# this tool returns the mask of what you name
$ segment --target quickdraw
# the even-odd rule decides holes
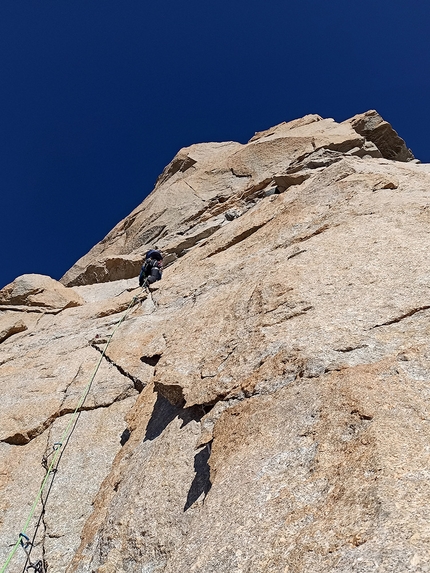
[[[27,535],[21,532],[19,535],[20,544],[24,551],[27,557],[27,561],[29,564],[25,570],[28,571],[33,569],[35,573],[46,573],[43,565],[43,561],[39,559],[37,562],[33,563],[31,561],[31,548],[33,547],[33,543],[32,543]]]
[[[50,468],[48,464],[48,463],[50,456],[54,454],[58,449],[62,447],[62,443],[61,442],[57,442],[53,444],[53,446],[52,451],[48,454],[43,455],[41,463],[42,467],[48,472],[49,471],[53,474],[57,472],[57,468]]]

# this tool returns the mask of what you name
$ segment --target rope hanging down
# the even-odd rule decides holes
[[[0,573],[4,573],[9,565],[18,548],[22,545],[29,561],[29,550],[31,550],[32,543],[26,534],[27,530],[36,510],[38,504],[41,499],[47,483],[56,463],[59,459],[64,446],[68,440],[79,415],[81,409],[87,397],[97,373],[111,341],[115,333],[127,316],[144,289],[149,290],[146,284],[144,284],[138,294],[134,296],[121,319],[117,324],[109,336],[102,352],[89,381],[85,387],[78,403],[71,417],[67,426],[58,442],[56,442],[51,460],[46,469],[46,474],[37,493],[23,528],[18,537],[18,539],[12,548],[4,564],[0,570]],[[38,571],[43,563],[30,564],[30,567]]]

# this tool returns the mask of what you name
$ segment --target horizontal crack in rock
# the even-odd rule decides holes
[[[273,313],[279,313],[280,306],[271,311],[269,311],[263,316],[268,316],[268,318],[272,318],[273,321],[262,321],[261,326],[264,327],[271,326],[275,326],[276,324],[280,324],[296,317],[304,315],[309,311],[315,308],[310,305],[299,310],[291,312],[292,313],[282,316],[276,317],[276,314],[273,318]]]
[[[250,173],[240,173],[236,172],[234,168],[231,168],[230,170],[233,175],[238,178],[251,178],[252,176],[252,174]]]
[[[224,251],[233,246],[243,241],[249,237],[260,229],[265,225],[270,222],[270,218],[269,220],[265,222],[247,229],[235,237],[227,243],[221,247],[220,247],[210,254],[206,257],[209,258],[219,253]]]
[[[330,228],[329,224],[324,224],[308,235],[302,236],[292,240],[291,243],[292,244],[304,242],[312,238],[313,237],[318,235],[324,232]]]
[[[289,260],[303,253],[307,252],[307,250],[306,249],[302,249],[292,254],[287,257],[287,260]]]
[[[356,350],[368,347],[368,345],[366,344],[361,344],[363,345],[353,346],[347,346],[343,348],[334,348],[335,352],[347,353]]]
[[[406,313],[399,316],[383,323],[374,326],[370,328],[372,329],[393,324],[399,322],[404,319],[410,317],[419,312],[430,309],[430,305],[424,305],[426,306],[419,307],[411,310]]]
[[[45,432],[53,423],[56,419],[75,412],[75,408],[63,408],[51,416],[37,427],[24,432],[18,432],[11,436],[0,440],[0,443],[6,443],[12,445],[17,445],[19,446],[28,444],[31,441]],[[123,392],[110,402],[106,404],[102,404],[91,406],[82,406],[78,409],[78,413],[97,410],[103,408],[108,408],[115,403],[122,401],[130,397],[129,392]]]
[[[46,314],[51,314],[55,315],[60,313],[65,308],[55,309],[51,309],[47,307],[41,307],[21,305],[22,306],[10,305],[1,305],[0,308],[1,311],[11,311],[18,312]]]
[[[325,224],[318,228],[314,231],[306,235],[302,235],[298,237],[291,239],[279,244],[275,247],[276,249],[281,248],[285,248],[295,244],[304,242],[322,233],[331,228],[329,224]],[[302,250],[300,252],[294,253],[287,258],[289,259],[306,251]]]

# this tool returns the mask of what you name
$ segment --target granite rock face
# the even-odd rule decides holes
[[[272,185],[276,186],[275,175],[293,178],[292,183],[299,184],[310,175],[310,171],[327,166],[328,160],[323,164],[320,160],[320,155],[343,154],[361,157],[384,157],[401,161],[409,161],[415,158],[392,127],[373,110],[341,123],[312,114],[255,134],[247,145],[232,142],[196,144],[181,150],[164,170],[150,196],[65,274],[61,281],[68,287],[134,277],[139,272],[141,260],[146,250],[157,243],[168,256],[168,261],[175,260],[198,242],[216,232],[221,224],[249,209]],[[302,161],[310,163],[309,170],[303,168]]]
[[[49,459],[99,359],[101,366],[58,467],[38,525],[39,507],[26,532],[36,535],[30,558],[43,560],[47,572],[64,573],[217,573],[430,572],[429,424],[430,376],[429,326],[430,166],[417,163],[390,125],[372,111],[340,123],[312,115],[259,132],[245,146],[235,142],[200,144],[181,150],[161,174],[152,194],[61,279],[80,299],[80,306],[31,306],[33,299],[9,297],[0,310],[0,332],[9,332],[0,345],[1,416],[0,457],[1,557],[6,558],[46,472],[40,460]],[[135,287],[144,249],[156,243],[165,252],[168,263],[162,280],[148,294]],[[9,566],[11,571],[22,571],[26,556],[21,549]],[[112,330],[116,332],[103,355]]]
[[[27,274],[19,277],[9,284],[0,290],[0,307],[6,305],[17,305],[55,309],[61,310],[65,308],[82,305],[84,301],[73,289],[64,287],[64,285],[48,276],[35,274]]]
[[[363,114],[358,114],[346,122],[352,126],[354,130],[366,138],[370,142],[374,143],[384,158],[399,161],[410,161],[414,159],[412,151],[408,149],[403,139],[397,133],[388,122],[384,120],[375,110],[371,110]]]

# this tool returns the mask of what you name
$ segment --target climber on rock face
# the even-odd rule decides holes
[[[144,286],[144,284],[151,284],[159,280],[161,280],[162,276],[163,262],[163,257],[161,251],[156,247],[147,251],[145,258],[139,277],[139,286]]]

